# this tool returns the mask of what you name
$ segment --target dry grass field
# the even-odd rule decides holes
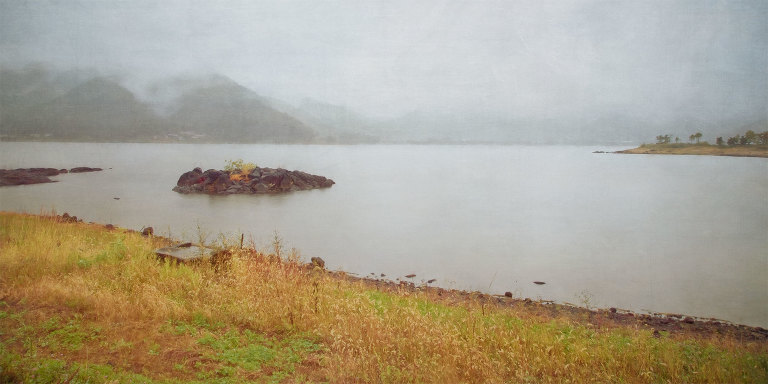
[[[190,382],[241,383],[365,382],[380,383],[683,383],[768,383],[768,346],[765,341],[727,336],[702,338],[682,334],[656,333],[636,325],[601,327],[571,316],[545,316],[521,309],[489,305],[481,300],[448,301],[431,291],[382,289],[301,263],[295,253],[277,255],[239,247],[239,240],[218,245],[229,249],[230,259],[216,264],[177,265],[156,259],[153,249],[168,245],[167,239],[146,237],[131,231],[83,223],[66,223],[53,217],[1,213],[0,218],[0,382],[71,383],[185,383]]]

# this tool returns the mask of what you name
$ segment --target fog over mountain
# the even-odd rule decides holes
[[[767,127],[768,111],[768,4],[764,1],[491,1],[469,2],[441,1],[200,1],[45,2],[0,0],[0,133],[7,136],[29,133],[53,136],[76,130],[80,139],[146,140],[173,137],[252,142],[440,142],[613,143],[651,141],[660,132],[684,137],[701,130],[707,139],[739,132],[746,126]]]

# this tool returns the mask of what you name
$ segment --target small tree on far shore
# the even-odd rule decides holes
[[[752,144],[757,142],[757,137],[756,133],[752,130],[748,130],[745,134],[744,136],[746,140],[746,144]]]
[[[722,146],[724,145],[724,141],[722,137],[717,137],[716,139],[716,143],[718,146]]]
[[[757,143],[761,145],[768,145],[768,131],[765,131],[757,135]]]

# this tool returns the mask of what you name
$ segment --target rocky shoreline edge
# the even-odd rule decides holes
[[[81,173],[102,171],[102,168],[80,167],[76,167],[71,169],[41,168],[0,169],[0,186],[8,186],[25,185],[57,182],[57,180],[50,179],[50,177],[69,173]]]
[[[597,329],[606,328],[630,327],[653,330],[654,336],[661,337],[661,332],[704,338],[716,338],[728,336],[742,340],[768,343],[768,330],[761,327],[738,324],[724,320],[669,313],[641,313],[615,308],[589,308],[546,300],[536,300],[528,298],[518,298],[508,294],[498,295],[475,291],[449,289],[431,285],[435,280],[419,284],[403,280],[394,281],[383,277],[369,276],[362,277],[353,273],[337,270],[326,270],[325,261],[317,257],[312,257],[310,262],[303,264],[305,268],[321,271],[336,279],[362,284],[373,289],[401,294],[424,293],[434,300],[450,305],[477,303],[483,306],[495,306],[501,308],[509,308],[547,319],[565,319],[576,322],[589,324]],[[191,246],[208,249],[208,257],[193,261],[195,263],[209,263],[218,268],[222,262],[227,262],[235,251],[258,254],[258,250],[246,248],[218,249],[202,244],[181,243],[169,238],[155,235],[152,227],[145,227],[140,230],[122,229],[110,224],[99,224],[91,222],[87,224],[101,226],[110,231],[119,230],[162,239],[171,248],[186,248]],[[66,213],[47,217],[63,223],[82,223],[82,220]],[[163,259],[168,258],[158,252],[157,258]],[[417,275],[406,275],[409,280]],[[177,264],[189,261],[176,260]],[[273,254],[268,256],[278,258]]]
[[[328,178],[299,171],[290,171],[280,168],[279,169],[255,167],[246,173],[240,173],[221,170],[209,169],[203,172],[201,168],[196,168],[181,175],[172,191],[184,194],[200,193],[212,195],[247,194],[274,194],[331,187],[335,182]]]
[[[592,152],[596,153],[632,154],[655,155],[686,155],[709,156],[742,157],[768,158],[768,147],[764,146],[748,146],[726,147],[710,145],[684,144],[680,145],[672,144],[644,144],[639,147],[611,152],[599,151]]]

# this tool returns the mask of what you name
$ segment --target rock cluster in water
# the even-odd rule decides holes
[[[204,172],[199,168],[182,174],[173,190],[180,193],[202,193],[215,195],[238,194],[271,194],[331,187],[335,181],[322,176],[314,175],[299,171],[290,171],[280,168],[276,169],[256,167],[247,174],[233,173],[225,171],[210,169]]]
[[[65,169],[45,168],[36,168],[14,169],[10,170],[0,169],[0,186],[6,186],[23,185],[56,182],[48,177],[69,173],[77,173],[101,171],[101,168],[80,167],[76,167],[69,170]]]

